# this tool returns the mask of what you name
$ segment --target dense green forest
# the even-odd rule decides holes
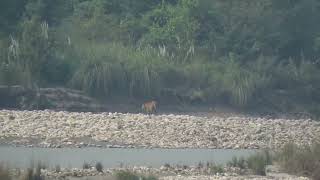
[[[320,8],[320,0],[169,0],[0,0],[0,85],[23,85],[27,87],[67,87],[83,90],[94,97],[130,97],[144,99],[160,99],[164,101],[182,101],[186,103],[200,103],[223,104],[235,107],[254,110],[261,109],[280,112],[305,112],[315,114],[320,114]]]

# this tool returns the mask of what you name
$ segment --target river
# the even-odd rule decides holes
[[[246,157],[257,151],[254,150],[243,150],[209,149],[127,149],[105,148],[59,148],[55,149],[51,148],[30,148],[22,147],[0,146],[0,162],[4,163],[12,167],[23,168],[29,167],[34,162],[36,163],[40,161],[48,167],[54,167],[57,165],[67,168],[81,168],[85,162],[94,164],[97,162],[101,162],[105,168],[114,168],[122,166],[120,165],[137,166],[144,166],[159,167],[167,163],[173,165],[179,164],[180,165],[195,165],[201,162],[213,162],[217,164],[224,164],[229,161],[234,157]]]

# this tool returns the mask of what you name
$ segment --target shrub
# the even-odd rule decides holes
[[[211,174],[223,173],[224,171],[223,167],[221,166],[223,165],[218,165],[211,163],[210,162],[208,167],[209,169]]]
[[[153,97],[158,96],[160,92],[159,90],[161,86],[161,82],[159,74],[156,69],[155,67],[149,65],[137,64],[130,67],[129,68],[129,78],[129,92],[130,96],[137,97]]]
[[[8,170],[3,167],[0,165],[0,179],[3,180],[11,180],[12,179],[9,174]]]
[[[28,87],[32,87],[32,77],[30,69],[26,66],[24,66],[18,63],[16,63],[10,62],[12,63],[4,63],[0,64],[0,85],[22,85]]]
[[[258,82],[262,80],[263,79],[256,77],[259,75],[258,74],[251,72],[245,68],[244,69],[241,65],[235,58],[232,54],[230,54],[227,61],[225,62],[224,67],[225,70],[224,75],[222,78],[222,83],[224,90],[227,94],[229,98],[229,100],[231,104],[239,107],[243,107],[247,106],[253,97],[257,89]]]
[[[298,146],[292,143],[288,143],[290,144],[286,144],[278,153],[277,156],[277,160],[282,168],[289,173],[291,173],[299,175],[305,175],[311,177],[315,179],[319,179],[320,177],[319,171],[320,167],[320,145],[319,143],[315,143],[311,145]]]
[[[238,168],[243,169],[247,168],[252,169],[255,174],[260,175],[266,175],[265,170],[266,166],[272,164],[272,158],[271,154],[268,150],[264,150],[264,151],[256,153],[252,155],[247,158],[246,159],[242,157],[238,159],[237,157],[233,157],[231,161],[227,163],[228,166],[235,167],[240,167]]]
[[[171,168],[171,165],[169,163],[165,163],[164,166],[166,168]]]
[[[48,61],[47,61],[42,65],[41,72],[41,79],[45,82],[46,86],[47,84],[54,85],[59,85],[57,86],[65,85],[70,79],[72,74],[72,70],[70,62],[66,61],[68,60],[64,60],[57,58],[53,58]]]
[[[22,178],[22,180],[42,180],[46,179],[42,176],[41,175],[41,169],[44,169],[45,167],[44,165],[39,162],[36,167],[37,168],[30,167],[32,168],[28,168],[26,173]]]
[[[121,83],[125,83],[125,74],[124,70],[119,63],[113,63],[97,61],[88,61],[80,66],[73,76],[71,80],[71,84],[72,86],[85,91],[92,95],[97,96],[106,96],[116,92],[116,90],[121,88]]]
[[[157,180],[157,178],[153,176],[141,176],[131,172],[127,171],[120,171],[116,173],[116,180]]]
[[[227,163],[228,166],[235,167],[239,167],[241,169],[245,169],[246,167],[246,161],[242,156],[241,158],[233,157],[231,161]]]
[[[83,168],[84,169],[90,169],[91,167],[91,165],[89,163],[85,162],[84,161]]]
[[[94,44],[93,47],[84,47],[88,49],[80,49],[83,51],[82,60],[79,64],[78,67],[71,80],[71,85],[76,88],[84,90],[93,95],[101,95],[105,96],[117,94],[126,95],[145,97],[155,96],[159,94],[160,78],[161,71],[167,68],[161,68],[165,63],[159,61],[159,57],[152,52],[148,52],[148,50],[142,50],[125,47],[119,44],[108,44],[104,45]]]
[[[55,172],[59,173],[60,171],[61,173],[61,169],[60,165],[56,165],[55,168]]]
[[[268,165],[272,164],[272,160],[270,152],[267,150],[265,150],[265,151],[257,153],[249,157],[248,158],[247,160],[248,168],[253,170],[255,174],[260,175],[266,175],[265,168]]]
[[[24,174],[20,175],[20,172],[18,176],[15,176],[18,174],[13,175],[13,177],[11,177],[8,169],[2,168],[4,167],[0,165],[0,179],[3,180],[10,180],[14,179],[27,180],[45,180],[44,176],[41,175],[41,169],[43,169],[46,167],[41,163],[40,162],[34,167],[33,165],[29,168],[27,170]]]
[[[96,170],[99,172],[103,172],[103,165],[99,162],[97,162],[95,166]]]

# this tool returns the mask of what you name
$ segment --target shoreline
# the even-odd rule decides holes
[[[258,175],[254,175],[249,169],[242,169],[234,167],[230,167],[226,166],[220,167],[214,165],[210,166],[205,165],[201,166],[185,166],[179,165],[175,166],[165,165],[159,168],[155,168],[142,166],[128,166],[116,168],[107,168],[99,171],[94,167],[88,167],[87,169],[73,168],[58,168],[54,169],[40,168],[40,174],[47,179],[70,179],[68,178],[77,179],[86,178],[96,179],[109,177],[109,178],[114,176],[120,172],[129,172],[141,175],[158,177],[161,180],[168,180],[193,179],[195,178],[199,180],[220,179],[231,179],[235,180],[242,179],[257,179],[261,180],[268,179],[287,179],[306,180],[310,179],[306,177],[292,175],[280,172],[277,166],[271,165],[267,166],[266,171],[267,171],[265,176]],[[15,176],[23,174],[26,172],[26,169],[20,169],[10,168],[9,171],[11,175]],[[219,168],[219,170],[214,168]]]

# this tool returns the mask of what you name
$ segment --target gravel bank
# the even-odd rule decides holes
[[[115,179],[111,177],[113,177],[117,172],[122,171],[126,171],[133,172],[140,175],[150,175],[154,176],[159,177],[159,180],[243,180],[247,179],[256,180],[280,179],[285,180],[307,180],[310,178],[296,176],[283,173],[273,172],[267,172],[266,176],[253,175],[246,170],[241,170],[237,168],[224,167],[224,172],[222,173],[212,172],[212,170],[205,167],[200,168],[198,167],[188,167],[184,168],[178,167],[162,167],[159,169],[147,167],[133,167],[110,169],[105,169],[101,172],[98,172],[94,167],[87,169],[60,169],[59,171],[46,169],[41,169],[41,175],[45,177],[49,180],[56,180],[60,179],[71,180],[98,180]],[[17,176],[25,173],[25,170],[15,169],[11,169],[10,174]]]
[[[308,180],[308,178],[302,177],[289,176],[283,177],[274,177],[266,176],[268,177],[258,176],[219,176],[180,176],[173,176],[169,177],[159,178],[162,180],[248,180],[246,179],[255,180],[268,180],[272,179],[283,180]]]
[[[87,142],[95,142],[94,144],[98,146],[102,144],[112,145],[118,147],[147,147],[176,148],[199,148],[250,149],[271,147],[272,148],[278,148],[287,143],[293,141],[298,144],[307,144],[320,137],[320,122],[308,120],[268,119],[264,118],[242,117],[230,117],[226,118],[220,117],[200,117],[185,115],[154,115],[110,113],[100,113],[96,114],[90,113],[60,112],[56,112],[47,110],[43,111],[18,111],[0,110],[0,142],[3,144],[25,145],[47,147],[79,146],[80,147],[94,145]]]

